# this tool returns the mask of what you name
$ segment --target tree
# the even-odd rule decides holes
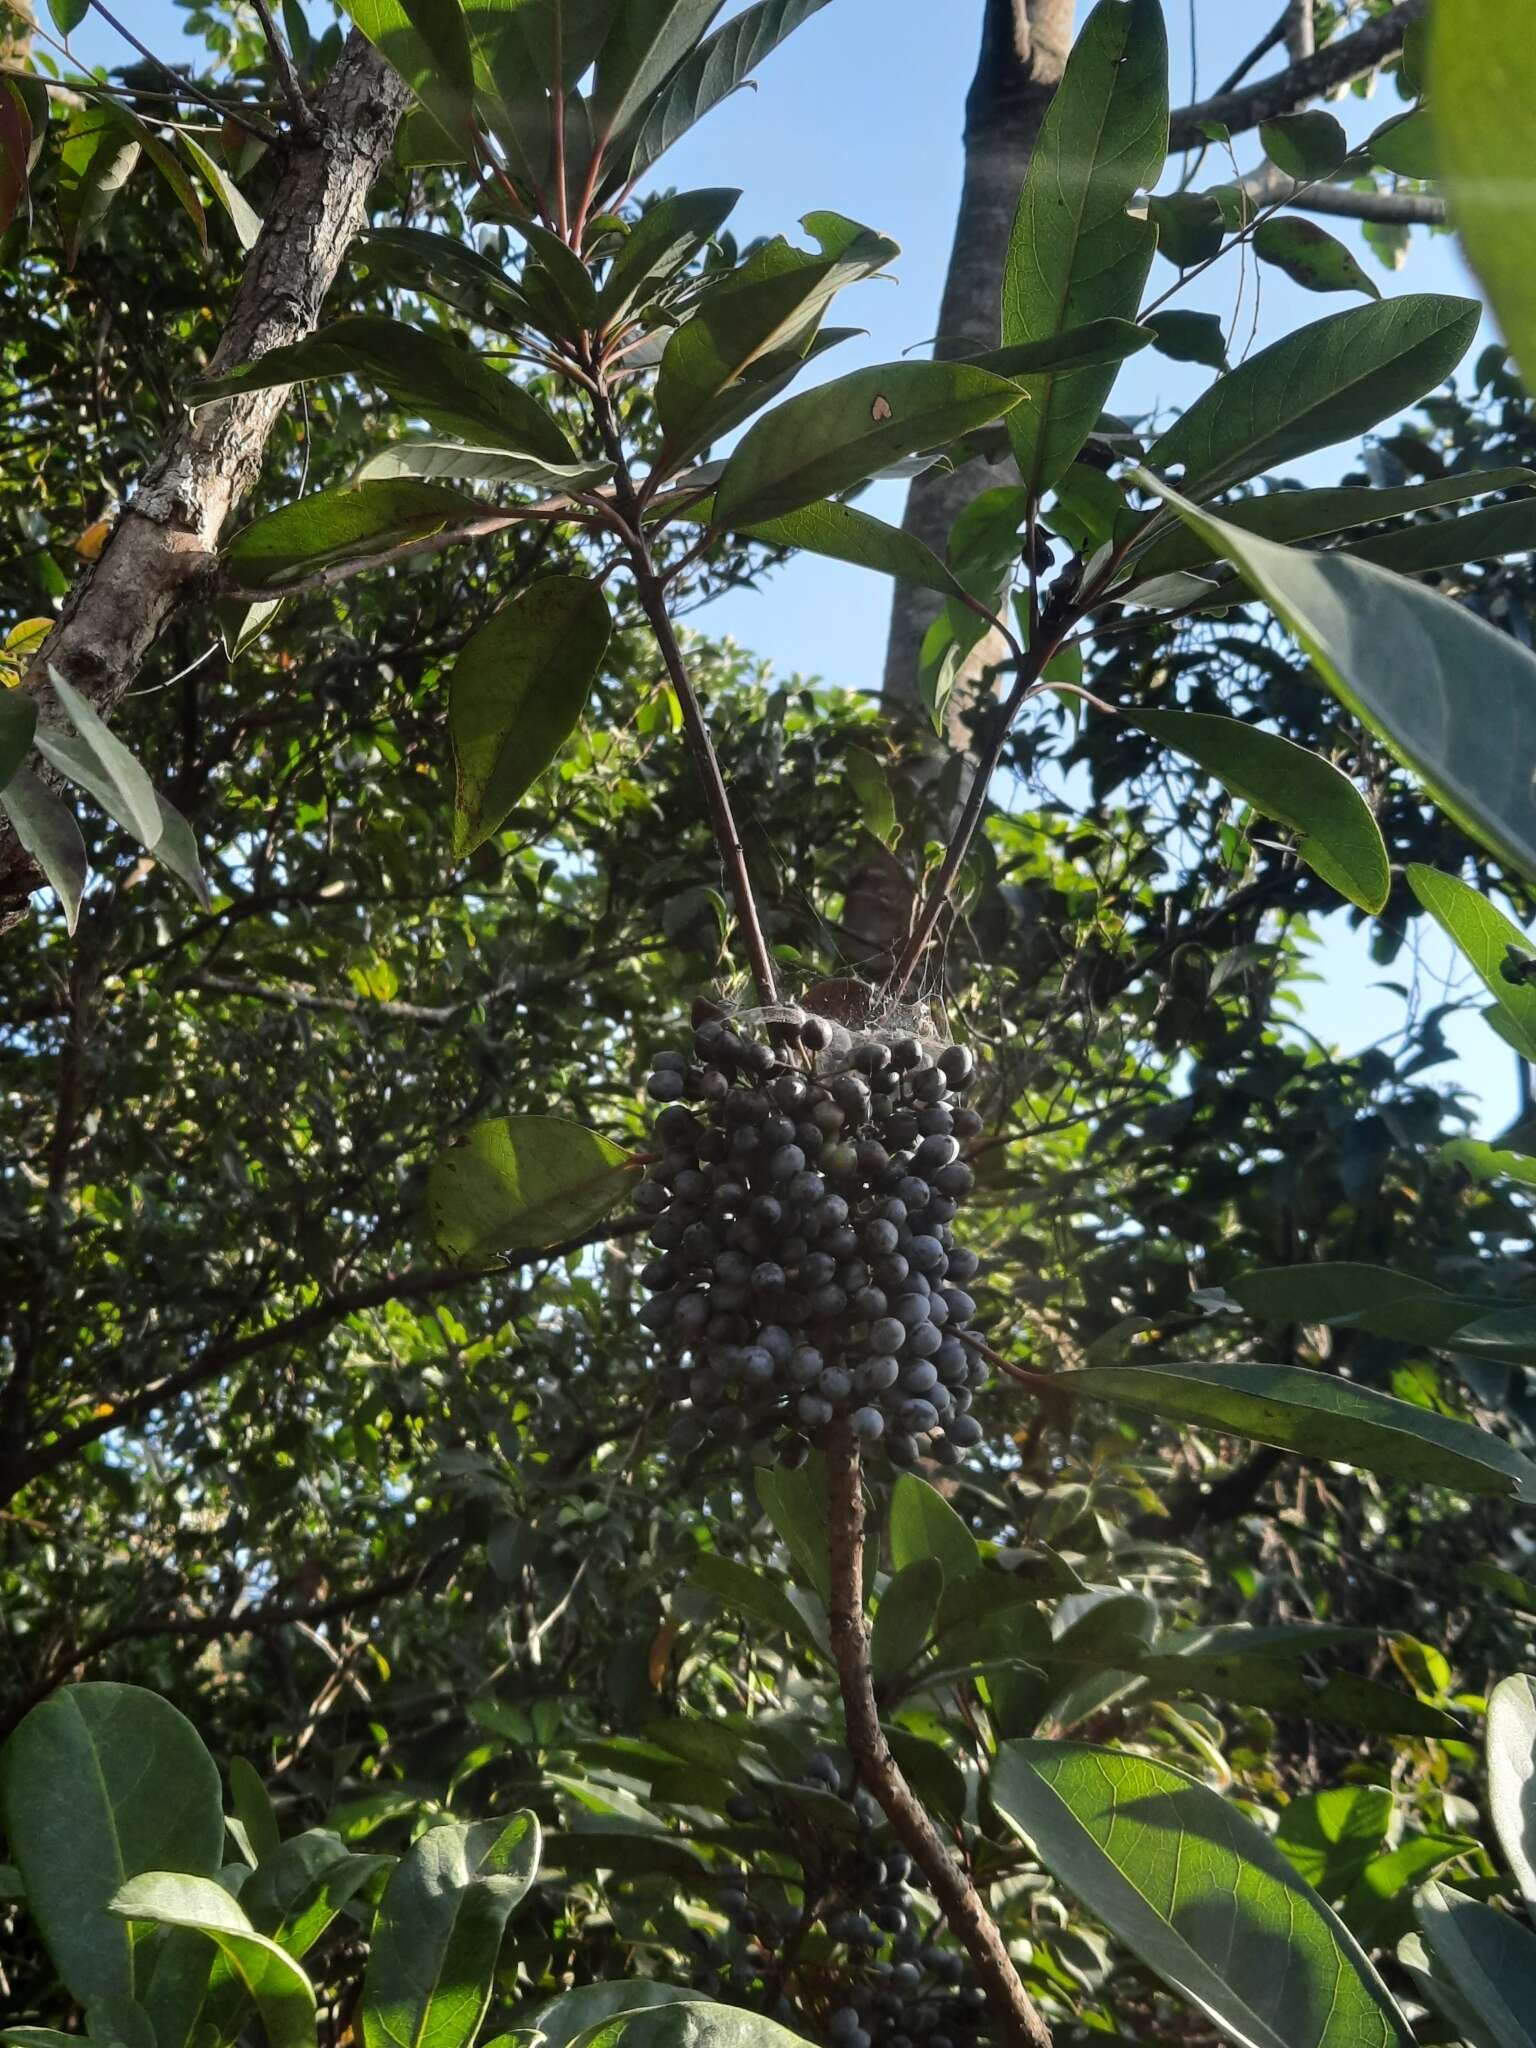
[[[1283,1029],[1314,911],[1342,899],[1381,924],[1410,896],[1466,949],[1510,1044],[1534,1052],[1523,932],[1486,893],[1523,901],[1536,843],[1521,762],[1532,657],[1507,633],[1526,610],[1530,406],[1497,350],[1467,400],[1439,390],[1469,344],[1478,308],[1418,293],[1328,316],[1229,372],[1146,450],[1099,418],[1115,365],[1139,343],[1167,105],[1158,10],[1108,0],[1083,27],[1024,186],[1006,269],[1020,332],[979,360],[885,366],[780,397],[818,348],[836,288],[890,259],[884,236],[833,214],[807,223],[815,248],[734,245],[723,192],[631,201],[650,156],[794,26],[790,7],[710,21],[630,6],[567,42],[580,17],[360,14],[416,94],[402,145],[431,175],[387,183],[333,318],[282,350],[208,367],[199,259],[146,209],[96,211],[99,301],[185,297],[149,399],[111,432],[153,446],[171,393],[215,405],[303,382],[311,412],[272,431],[273,489],[221,555],[231,654],[178,648],[177,813],[148,812],[138,755],[172,766],[153,699],[104,728],[65,678],[41,757],[138,835],[103,839],[110,880],[8,961],[7,1089],[27,1121],[26,1166],[6,1177],[7,1622],[21,1645],[3,1770],[11,1981],[24,2018],[142,2043],[217,2037],[475,2039],[484,2026],[872,2044],[1176,2033],[1194,2010],[1236,2040],[1404,2040],[1416,1986],[1471,2040],[1510,2010],[1514,1918],[1420,1879],[1460,1863],[1510,1898],[1469,1799],[1468,1687],[1521,1661],[1526,1587],[1508,1519],[1536,1483],[1524,1397],[1530,1154],[1458,1140],[1459,1108],[1422,1078],[1443,1054],[1438,1015],[1407,1017],[1401,1052],[1341,1060]],[[1008,690],[934,787],[910,725],[827,691],[785,690],[677,623],[694,592],[798,545],[940,587],[951,630],[1000,636]],[[848,501],[880,465],[1004,436],[1024,481],[965,517],[947,565]],[[882,988],[825,977],[856,812],[922,905]],[[34,772],[32,693],[7,691],[4,801],[69,899],[78,826]],[[1421,400],[1394,485],[1258,490],[1252,484]],[[1491,1718],[1493,1830],[1518,1887],[1529,1853],[1511,1814],[1532,1753],[1520,1681]],[[1090,774],[1091,806],[990,809],[1002,760]],[[1491,144],[1452,88],[1427,98],[1477,222]],[[75,361],[92,306],[62,293],[12,369],[24,433],[35,348]],[[1214,202],[1221,241],[1295,264],[1264,213]],[[1522,348],[1521,301],[1482,218],[1468,237]],[[203,878],[188,816],[208,843],[205,911],[170,920],[162,869]],[[1063,176],[1096,240],[1044,231]],[[690,1036],[676,1013],[736,953],[753,985],[696,997]],[[164,1693],[193,1710],[229,1763],[231,1824],[210,1755]],[[1479,674],[1480,721],[1446,716],[1448,677]],[[18,572],[47,597],[58,545],[44,538]],[[1109,275],[1116,295],[1067,319],[1075,285]]]

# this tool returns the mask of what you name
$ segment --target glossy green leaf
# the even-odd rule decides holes
[[[264,1780],[246,1758],[236,1755],[230,1759],[229,1774],[232,1800],[258,1864],[275,1854],[280,1847],[281,1837],[276,1815]]]
[[[897,1571],[880,1597],[871,1634],[871,1665],[877,1686],[888,1686],[901,1677],[923,1652],[933,1628],[945,1582],[944,1566],[937,1556],[918,1558]]]
[[[825,1606],[830,1600],[830,1573],[826,1513],[825,1463],[818,1452],[796,1471],[781,1467],[758,1467],[755,1477],[757,1497],[772,1526],[786,1546],[799,1571]]]
[[[627,0],[599,52],[589,99],[593,134],[599,151],[650,111],[653,101],[682,62],[694,51],[720,11],[724,0]]]
[[[537,310],[549,305],[559,317],[552,331],[559,339],[570,340],[598,325],[598,301],[596,288],[586,264],[557,234],[530,220],[519,220],[516,228],[528,246],[529,258],[522,275],[522,290]],[[535,293],[535,275],[541,288]]]
[[[316,2013],[314,1990],[301,1967],[272,1942],[255,1931],[241,1905],[213,1878],[157,1870],[132,1877],[113,1894],[111,1911],[125,1921],[193,1931],[209,1936],[224,1962],[256,2007],[270,2048],[314,2048]]]
[[[1157,230],[1157,251],[1181,271],[1212,260],[1220,251],[1228,229],[1222,206],[1214,193],[1177,192],[1153,197],[1148,202],[1148,218]]]
[[[60,35],[66,37],[83,21],[90,10],[91,0],[48,0],[48,13]]]
[[[804,2037],[755,2012],[696,2000],[647,2005],[604,2022],[575,2037],[570,2048],[795,2048]]]
[[[1249,358],[1210,387],[1147,451],[1146,464],[1160,472],[1183,466],[1185,495],[1204,499],[1240,481],[1319,448],[1354,439],[1381,420],[1403,409],[1447,377],[1473,340],[1481,310],[1474,301],[1438,295],[1405,295],[1313,321]]]
[[[195,835],[189,823],[164,796],[156,794],[161,817],[160,832],[155,844],[153,858],[186,886],[205,911],[213,906],[207,878],[202,867]]]
[[[4,789],[30,750],[37,721],[36,700],[23,689],[0,685],[0,792]]]
[[[419,100],[458,143],[470,150],[475,80],[471,47],[463,11],[456,0],[341,0],[344,12],[410,86]]]
[[[530,1254],[590,1230],[616,1206],[635,1179],[632,1156],[608,1139],[566,1119],[542,1117],[507,1117],[476,1124],[435,1163],[428,1178],[427,1209],[432,1234],[445,1253],[458,1264],[486,1264],[516,1249]]]
[[[530,309],[499,263],[470,243],[450,235],[417,228],[392,226],[367,228],[357,237],[357,246],[372,271],[420,293],[440,299],[465,315],[513,332],[526,324]]]
[[[63,234],[65,268],[73,271],[82,247],[102,221],[135,168],[141,152],[138,140],[110,107],[86,106],[72,112],[59,149],[55,201]]]
[[[1257,225],[1250,243],[1258,259],[1277,268],[1298,285],[1312,292],[1359,291],[1379,301],[1380,289],[1344,244],[1311,220],[1288,214],[1272,216]]]
[[[1005,348],[1045,339],[1108,316],[1134,321],[1156,244],[1156,229],[1126,211],[1138,189],[1154,185],[1163,165],[1168,139],[1167,45],[1159,0],[1100,0],[1080,30],[1029,161],[1005,262],[1001,340]],[[1062,372],[1031,381],[1025,402],[1010,416],[1009,431],[1024,487],[1038,500],[1071,464],[1091,432],[1113,382],[1113,367]]]
[[[1415,1899],[1415,1919],[1434,1961],[1483,2023],[1498,2048],[1536,2048],[1530,2016],[1536,2013],[1536,1936],[1510,1913],[1500,1911],[1433,1881]]]
[[[86,697],[72,687],[51,664],[48,672],[59,701],[75,728],[72,745],[69,735],[60,735],[41,725],[35,736],[39,752],[59,771],[82,785],[150,851],[156,846],[162,827],[160,804],[148,775],[132,753],[110,730]]]
[[[263,220],[239,190],[234,181],[214,157],[198,143],[195,137],[183,130],[178,135],[179,142],[208,184],[215,197],[230,219],[241,248],[246,251],[253,249],[262,231]]]
[[[1500,1149],[1485,1142],[1469,1139],[1458,1139],[1442,1145],[1439,1156],[1446,1164],[1463,1169],[1478,1183],[1504,1178],[1526,1185],[1536,1185],[1536,1158],[1511,1150]]]
[[[1227,366],[1227,349],[1225,323],[1219,315],[1187,311],[1172,310],[1147,316],[1146,325],[1153,334],[1157,351],[1173,360],[1198,362],[1223,371]]]
[[[717,233],[741,196],[735,188],[712,188],[671,194],[647,208],[612,260],[598,297],[598,317],[605,326],[619,321],[638,298],[664,284]]]
[[[1526,497],[1449,519],[1423,522],[1390,534],[1373,536],[1345,544],[1345,551],[1354,559],[1374,562],[1401,575],[1413,576],[1528,551],[1536,546],[1536,497]]]
[[[75,931],[90,869],[83,840],[71,809],[27,767],[15,768],[0,796],[0,811],[9,821],[21,846],[31,855],[58,896],[71,934]]]
[[[1536,1500],[1536,1468],[1494,1434],[1360,1385],[1308,1368],[1249,1363],[1207,1365],[1185,1362],[1157,1366],[1093,1367],[1058,1373],[1054,1381],[1063,1391],[1151,1411],[1161,1419],[1242,1436],[1303,1455],[1466,1491]]]
[[[491,837],[533,782],[547,768],[576,727],[607,650],[612,621],[601,587],[590,579],[564,576],[541,579],[508,603],[469,640],[454,662],[449,684],[449,719],[456,769],[454,850],[461,857]]]
[[[527,2018],[529,2026],[539,2038],[539,2048],[569,2048],[577,2038],[625,2013],[648,2007],[668,2006],[680,2003],[705,2002],[701,1992],[648,1979],[633,1977],[576,1987],[533,2009]]]
[[[359,482],[316,493],[260,517],[238,532],[222,553],[227,581],[244,590],[282,590],[324,570],[353,565],[364,570],[371,559],[395,548],[480,519],[492,509],[473,497],[410,478],[397,477]]]
[[[1418,1275],[1363,1263],[1322,1262],[1248,1271],[1228,1283],[1228,1291],[1251,1315],[1273,1322],[1321,1323],[1358,1328],[1405,1342],[1444,1344],[1467,1322],[1492,1310],[1497,1304],[1491,1300],[1457,1296]]]
[[[846,774],[864,828],[883,844],[890,846],[897,836],[897,823],[895,806],[885,769],[875,755],[860,747],[850,747],[845,754]]]
[[[1132,710],[1129,720],[1207,771],[1235,796],[1300,834],[1299,857],[1349,900],[1372,913],[1384,908],[1392,878],[1387,850],[1374,816],[1352,780],[1320,756],[1280,736],[1234,718],[1197,713]]]
[[[1384,1844],[1394,1816],[1392,1792],[1380,1786],[1355,1783],[1294,1797],[1281,1811],[1274,1838],[1303,1879],[1325,1897],[1335,1902],[1351,1887]]]
[[[612,465],[608,462],[555,465],[495,448],[426,439],[414,439],[390,443],[366,459],[353,477],[353,485],[404,478],[424,480],[451,479],[462,481],[530,485],[551,496],[569,495],[594,487],[611,475]]]
[[[898,1572],[927,1557],[937,1558],[950,1581],[961,1579],[979,1570],[981,1561],[976,1541],[950,1503],[931,1484],[911,1473],[900,1473],[890,1492],[889,1535],[892,1564]]]
[[[1429,102],[1434,151],[1461,242],[1487,294],[1528,388],[1536,388],[1536,193],[1533,189],[1528,134],[1529,110],[1536,98],[1536,50],[1520,0],[1444,0],[1433,13],[1429,46]]]
[[[315,1828],[292,1837],[264,1855],[255,1873],[241,1891],[241,1904],[255,1927],[296,1960],[301,1960],[343,1908],[393,1862],[389,1856],[359,1854],[349,1849],[334,1832]]]
[[[1303,183],[1327,177],[1342,164],[1349,150],[1348,137],[1340,120],[1321,109],[1281,115],[1260,124],[1258,137],[1267,156],[1284,174]]]
[[[949,596],[959,588],[955,577],[924,542],[904,529],[889,524],[855,507],[835,500],[821,500],[772,519],[755,519],[734,529],[742,537],[850,563]],[[689,521],[713,522],[713,501],[705,499],[679,516]]]
[[[1371,135],[1363,146],[1372,163],[1380,168],[1411,179],[1428,180],[1436,178],[1439,172],[1434,125],[1430,112],[1422,106],[1385,124]]]
[[[730,1614],[764,1624],[798,1642],[815,1644],[801,1612],[794,1606],[781,1579],[715,1553],[703,1553],[694,1561],[689,1574],[690,1581],[721,1601]]]
[[[1273,490],[1259,496],[1238,500],[1223,508],[1222,518],[1231,526],[1283,543],[1318,538],[1400,518],[1496,491],[1536,486],[1536,471],[1512,468],[1461,474],[1420,484],[1380,489],[1344,487],[1309,490]],[[1178,525],[1159,534],[1135,560],[1135,579],[1202,567],[1219,558],[1208,542],[1191,528]],[[1415,573],[1406,552],[1411,548],[1435,549],[1437,528],[1451,522],[1425,522],[1355,544],[1366,552],[1389,540],[1404,545],[1405,558],[1385,563],[1403,573]],[[1527,518],[1536,498],[1522,499],[1467,516],[1482,521],[1488,514],[1517,513]],[[1476,533],[1484,545],[1499,536],[1481,525]],[[1479,558],[1473,552],[1458,555],[1461,561]]]
[[[1219,1701],[1291,1715],[1299,1719],[1374,1734],[1406,1735],[1444,1740],[1464,1739],[1465,1730],[1453,1716],[1398,1689],[1339,1670],[1318,1682],[1281,1659],[1194,1654],[1171,1657],[1147,1656],[1132,1666],[1145,1681],[1151,1694],[1160,1697],[1197,1692]]]
[[[839,290],[882,269],[900,252],[897,244],[871,230],[859,229],[831,250],[815,256],[777,237],[758,250],[734,272],[710,285],[697,310],[674,332],[663,353],[656,386],[656,405],[670,448],[680,453],[722,432],[714,410],[725,393],[782,352],[803,358],[822,315]]]
[[[1447,814],[1501,858],[1529,873],[1536,873],[1536,801],[1525,764],[1536,751],[1536,659],[1513,639],[1442,596],[1370,563],[1278,546],[1215,520],[1163,486],[1156,486],[1184,520],[1230,560],[1291,631],[1334,692],[1422,781]],[[1477,717],[1466,716],[1467,677],[1477,677]]]
[[[337,320],[304,341],[269,351],[258,359],[192,385],[186,396],[196,406],[224,396],[322,378],[358,377],[381,387],[395,406],[465,440],[529,455],[559,465],[575,461],[573,450],[548,413],[523,387],[438,329],[416,327],[378,315],[359,315]]]
[[[965,358],[971,365],[1027,384],[1030,379],[1059,371],[1094,368],[1118,363],[1152,343],[1153,329],[1129,319],[1108,316],[1034,340],[1030,340]]]
[[[225,1834],[219,1773],[188,1721],[164,1699],[134,1686],[92,1682],[64,1688],[31,1710],[0,1753],[0,1798],[10,1850],[26,1884],[29,1908],[62,1982],[77,2000],[136,1995],[135,1963],[144,1930],[130,1928],[107,1909],[121,1884],[145,1871],[173,1868],[211,1876],[219,1867]]]
[[[1216,1793],[1168,1765],[1128,1753],[1069,1743],[1017,1741],[1002,1746],[989,1786],[996,1810],[1034,1848],[1048,1869],[1172,1988],[1245,2048],[1409,2048],[1411,2031],[1356,1940],[1262,1830]]]
[[[713,523],[724,531],[778,517],[861,483],[882,466],[921,449],[941,446],[1013,409],[1022,399],[1021,387],[968,365],[944,362],[908,362],[866,368],[786,401],[748,430],[729,459],[716,494]]]
[[[526,1810],[506,1820],[434,1827],[411,1847],[389,1880],[375,1925],[361,2003],[362,2036],[367,2048],[469,2048],[489,2004],[502,1937],[510,1914],[531,1888],[541,1852],[540,1823]]]
[[[619,182],[630,186],[668,149],[713,107],[734,92],[785,37],[826,4],[828,0],[757,0],[712,34],[684,61],[643,116],[632,143],[613,153]]]
[[[1503,1015],[1508,1034],[1526,1059],[1536,1061],[1536,986],[1505,971],[1536,959],[1536,945],[1528,934],[1481,894],[1453,875],[1442,873],[1421,864],[1409,864],[1406,877],[1415,897],[1448,935],[1475,970]]]
[[[1536,1683],[1522,1673],[1501,1680],[1489,1696],[1486,1733],[1489,1814],[1503,1854],[1526,1900],[1536,1905]]]

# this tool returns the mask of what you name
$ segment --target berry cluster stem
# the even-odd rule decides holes
[[[831,1587],[830,1634],[841,1686],[848,1742],[862,1782],[878,1801],[899,1840],[922,1871],[939,1906],[968,1953],[989,2003],[1003,2048],[1052,2048],[1052,2037],[1042,2015],[1022,1983],[997,1926],[973,1884],[957,1864],[898,1767],[881,1728],[873,1684],[863,1605],[864,1500],[858,1447],[844,1427],[833,1434],[826,1446],[828,1525]]]

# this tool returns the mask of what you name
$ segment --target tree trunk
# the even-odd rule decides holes
[[[1004,260],[1020,190],[1046,110],[1061,77],[1071,39],[1074,0],[986,0],[980,59],[966,104],[964,177],[957,223],[941,306],[935,355],[957,354],[999,345]],[[1008,481],[1012,465],[975,462],[953,472],[928,472],[910,486],[904,525],[942,556],[954,519],[983,489]],[[902,704],[917,702],[918,651],[942,601],[934,593],[899,585],[894,602],[884,681],[886,698]],[[966,701],[965,676],[975,677],[1000,655],[990,639],[974,652],[952,698],[957,713]]]
[[[61,717],[46,672],[55,666],[106,717],[118,702],[179,606],[207,582],[222,527],[259,472],[267,439],[288,398],[285,389],[274,389],[215,403],[177,418],[98,560],[81,575],[27,680],[44,721]],[[294,135],[262,231],[247,260],[211,369],[215,374],[309,335],[354,235],[364,222],[367,191],[388,159],[409,92],[369,42],[353,32],[316,103],[317,133],[313,143]],[[0,827],[0,932],[18,920],[39,876],[8,827]]]

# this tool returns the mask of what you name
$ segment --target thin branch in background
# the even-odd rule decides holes
[[[160,58],[122,23],[100,0],[91,0],[91,4],[104,21],[142,57],[169,79],[181,97],[202,104],[219,116],[220,120],[232,120],[263,141],[270,144],[280,141],[280,131],[247,109],[218,100]]]
[[[253,0],[295,128],[308,140],[314,140],[318,133],[318,127],[291,55],[275,23],[268,0]]]

